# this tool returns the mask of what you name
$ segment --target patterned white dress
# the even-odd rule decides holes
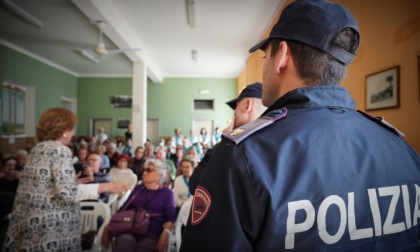
[[[71,162],[72,154],[69,148],[57,141],[44,141],[36,145],[29,156],[18,188],[5,243],[5,251],[81,251],[80,206],[76,201],[77,187],[75,171]]]

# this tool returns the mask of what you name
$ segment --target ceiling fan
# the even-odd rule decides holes
[[[81,54],[81,55],[87,59],[97,63],[105,56],[109,54],[118,53],[122,53],[128,51],[136,51],[141,50],[140,48],[118,49],[112,49],[108,50],[103,42],[103,30],[106,26],[106,23],[103,21],[98,21],[96,22],[92,22],[98,26],[100,34],[99,41],[96,47],[92,49],[82,49],[77,51]]]

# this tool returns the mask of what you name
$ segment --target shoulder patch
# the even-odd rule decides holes
[[[223,134],[222,137],[231,140],[237,144],[255,132],[263,128],[264,128],[278,120],[284,118],[287,114],[287,108],[282,108],[271,111],[265,115],[260,117],[253,121],[247,124],[232,130]]]
[[[402,139],[404,139],[405,135],[405,134],[400,131],[395,127],[383,119],[383,117],[375,117],[368,114],[362,111],[358,110],[356,111],[358,112],[367,118],[372,121],[389,130],[397,135]]]
[[[191,223],[192,225],[196,225],[200,223],[207,215],[211,206],[212,200],[212,198],[210,194],[205,188],[201,186],[197,186],[194,195],[191,210]]]

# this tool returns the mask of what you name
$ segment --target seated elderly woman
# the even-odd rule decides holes
[[[126,202],[121,208],[126,210],[140,208],[146,209],[150,216],[150,223],[145,235],[138,236],[128,233],[122,234],[116,237],[114,252],[127,251],[157,251],[162,252],[168,250],[170,234],[176,217],[175,213],[173,192],[168,188],[161,185],[166,181],[167,173],[166,164],[156,159],[148,159],[145,163],[143,174],[143,185],[137,185]],[[108,226],[106,226],[103,233],[102,242],[105,247],[109,247],[110,242],[112,238],[108,231]]]
[[[182,174],[176,177],[173,190],[176,208],[176,212],[177,216],[182,205],[192,196],[189,190],[189,180],[193,172],[195,163],[193,159],[192,158],[188,156],[184,156],[182,159],[180,167],[181,167]]]

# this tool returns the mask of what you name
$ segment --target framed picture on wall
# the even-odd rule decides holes
[[[128,123],[129,125],[130,121],[131,120],[123,118],[119,118],[117,122],[117,127],[120,129],[124,128],[128,128]]]
[[[110,96],[110,103],[112,108],[131,108],[132,106],[132,96],[116,95],[112,96]]]
[[[399,78],[400,66],[397,66],[375,73],[366,76],[366,110],[373,110],[399,107]]]

